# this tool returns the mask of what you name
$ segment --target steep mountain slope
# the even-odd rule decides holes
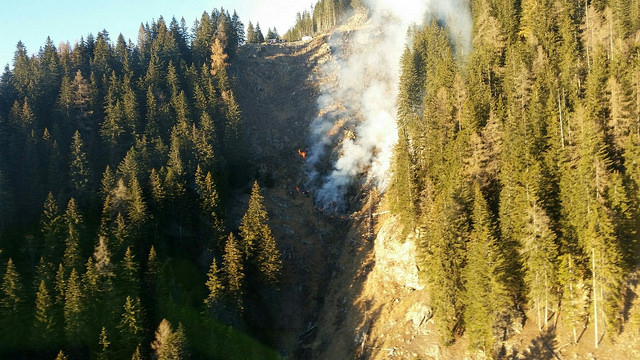
[[[249,149],[253,163],[257,164],[256,177],[264,184],[263,191],[274,234],[278,240],[284,263],[283,276],[278,293],[260,294],[261,299],[247,308],[248,315],[256,324],[263,326],[264,340],[274,345],[283,354],[292,358],[305,357],[304,345],[313,337],[315,328],[313,324],[319,315],[328,281],[336,265],[337,253],[336,244],[343,240],[347,223],[323,215],[316,209],[307,191],[302,188],[305,181],[303,153],[306,147],[306,134],[315,110],[318,80],[316,76],[318,64],[326,61],[329,54],[328,47],[321,38],[307,44],[279,45],[248,45],[240,49],[237,62],[230,72],[234,79],[245,122]],[[241,189],[235,193],[231,203],[237,205],[227,211],[233,227],[237,227],[249,195]]]
[[[375,191],[367,188],[350,193],[350,210],[342,215],[329,215],[318,210],[304,185],[306,180],[303,153],[307,151],[308,127],[319,111],[316,101],[321,87],[334,80],[335,74],[327,73],[325,63],[337,61],[326,41],[330,36],[348,39],[356,28],[343,29],[336,33],[315,39],[311,42],[285,45],[252,45],[241,48],[235,68],[231,69],[245,121],[249,148],[254,163],[259,164],[256,175],[264,184],[265,201],[284,261],[283,279],[278,293],[261,293],[253,306],[247,306],[250,318],[262,327],[257,334],[287,357],[312,359],[365,358],[431,358],[440,359],[483,358],[483,353],[467,351],[468,341],[463,335],[452,347],[439,345],[438,331],[433,319],[428,292],[415,261],[414,233],[405,239],[397,219],[387,214],[388,206]],[[525,359],[602,358],[626,358],[636,356],[638,344],[631,331],[624,332],[619,340],[623,347],[604,342],[597,351],[588,343],[588,329],[577,346],[570,344],[569,330],[561,327],[540,332],[531,320],[524,327],[513,330],[516,335],[506,341],[502,354],[504,358]],[[234,194],[233,208],[228,209],[229,219],[237,226],[249,197],[245,188]]]

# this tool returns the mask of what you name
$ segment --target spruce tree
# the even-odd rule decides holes
[[[51,344],[58,335],[57,331],[59,331],[57,326],[53,308],[54,304],[53,300],[50,295],[44,280],[41,280],[39,287],[36,294],[34,318],[32,330],[32,337],[35,346],[46,346]]]
[[[64,266],[67,273],[71,271],[71,269],[80,269],[82,265],[81,252],[81,233],[83,226],[83,220],[74,198],[71,198],[68,203],[66,212],[65,213],[65,220],[67,229],[65,243],[66,247],[64,253]]]
[[[147,260],[147,267],[145,273],[145,280],[150,293],[154,291],[157,284],[160,273],[160,263],[154,246],[152,245],[150,249],[149,254]]]
[[[525,275],[524,279],[529,290],[529,297],[533,306],[536,311],[538,320],[538,328],[542,330],[542,325],[547,326],[549,317],[549,308],[556,302],[553,290],[556,286],[556,259],[558,255],[557,247],[555,243],[555,235],[551,228],[550,220],[543,209],[537,203],[535,195],[531,195],[532,201],[527,213],[527,225],[524,230],[525,234],[522,247]]]
[[[84,339],[86,335],[85,330],[86,329],[84,315],[84,302],[81,282],[78,274],[75,268],[73,268],[66,285],[65,294],[64,314],[65,326],[65,332],[68,343],[76,345]]]
[[[150,347],[154,350],[156,358],[159,360],[174,360],[183,359],[187,357],[185,334],[181,324],[179,324],[178,330],[174,332],[169,321],[163,319],[160,323],[155,333],[155,338]]]
[[[242,254],[239,248],[234,235],[230,232],[225,246],[225,250],[223,258],[223,269],[225,276],[226,284],[225,288],[228,296],[237,303],[237,308],[242,309],[242,302],[241,298],[244,279],[244,268],[242,262]]]
[[[224,286],[222,280],[221,272],[218,268],[214,257],[207,276],[207,281],[205,284],[208,290],[208,296],[204,300],[205,305],[208,310],[211,311],[220,299],[224,290]]]
[[[65,226],[64,219],[53,195],[50,191],[45,202],[43,215],[40,224],[40,230],[44,238],[44,253],[48,261],[55,261],[61,258],[63,251],[63,243]]]
[[[139,298],[133,298],[127,295],[119,323],[117,326],[120,334],[120,338],[122,342],[119,347],[120,348],[119,352],[123,354],[123,356],[133,353],[135,349],[139,349],[140,344],[144,338],[144,331],[141,302]]]
[[[9,345],[22,343],[23,339],[21,337],[27,325],[23,322],[22,315],[23,315],[25,298],[24,288],[19,275],[12,259],[10,257],[7,262],[6,270],[2,280],[2,286],[0,296],[0,319],[2,319],[2,335],[1,339],[5,345]]]
[[[422,222],[420,244],[423,253],[419,260],[425,270],[425,277],[428,282],[434,314],[443,343],[448,344],[454,342],[454,333],[456,325],[462,320],[464,307],[463,284],[463,278],[462,274],[464,261],[465,241],[469,236],[467,205],[464,192],[456,193],[448,190],[448,194],[437,195],[433,202],[432,207]]]
[[[256,35],[254,27],[252,23],[253,22],[249,22],[247,29],[247,43],[251,43],[250,44],[258,42],[256,40]]]
[[[573,338],[572,339],[575,345],[578,341],[578,333],[586,326],[588,313],[588,287],[581,275],[584,271],[576,260],[575,256],[571,254],[565,254],[560,257],[560,263],[558,269],[558,282],[562,287],[562,306],[565,324],[571,329]]]
[[[263,227],[268,224],[268,216],[264,204],[264,200],[257,182],[256,180],[253,185],[247,211],[245,213],[241,221],[240,229],[240,236],[242,240],[242,246],[241,246],[243,254],[247,259],[255,259],[257,250],[260,245]]]
[[[76,196],[84,202],[88,200],[91,183],[91,175],[83,141],[79,131],[76,131],[73,136],[70,153],[71,158],[70,163],[70,179],[72,188],[75,192]]]
[[[108,338],[108,335],[105,327],[102,327],[99,337],[99,342],[98,340],[99,348],[97,355],[97,359],[100,360],[109,360],[111,357],[109,347],[111,343]]]
[[[139,279],[139,266],[130,247],[128,247],[125,252],[124,259],[120,262],[119,267],[118,283],[123,294],[128,297],[130,296],[134,297],[139,295],[140,288]]]
[[[264,36],[261,30],[259,23],[256,23],[255,32],[255,38],[254,38],[256,43],[262,43],[265,41]]]
[[[505,276],[504,258],[498,245],[495,235],[495,228],[485,200],[478,185],[476,183],[473,216],[473,227],[467,247],[468,257],[464,275],[466,285],[465,292],[465,301],[466,305],[464,313],[466,327],[472,348],[481,349],[488,353],[492,353],[497,336],[505,331],[501,327],[507,326],[503,321],[509,300],[507,288],[504,280]]]
[[[140,345],[138,345],[135,350],[131,358],[131,360],[142,360],[141,350],[140,349]]]
[[[55,302],[58,307],[62,308],[65,302],[66,282],[65,269],[62,262],[60,263],[57,269],[55,276]]]

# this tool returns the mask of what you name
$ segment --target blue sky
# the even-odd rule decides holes
[[[311,7],[312,0],[181,0],[102,0],[98,1],[78,0],[2,0],[0,15],[0,73],[7,63],[11,65],[17,42],[22,40],[30,54],[36,53],[49,35],[56,46],[61,42],[73,43],[90,33],[96,34],[104,28],[108,31],[113,42],[121,32],[125,38],[136,42],[138,29],[141,22],[150,22],[162,15],[168,23],[174,15],[178,20],[183,16],[189,26],[205,11],[209,12],[214,8],[223,7],[231,12],[235,9],[245,25],[259,21],[261,28],[266,33],[267,28],[275,26],[281,35],[295,22],[295,13]]]

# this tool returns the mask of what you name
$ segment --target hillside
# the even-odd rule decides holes
[[[349,41],[358,37],[359,25],[353,24],[304,44],[244,47],[239,64],[251,70],[236,73],[245,116],[251,128],[250,143],[254,160],[261,165],[258,176],[273,182],[265,191],[268,209],[273,212],[274,230],[287,254],[284,270],[285,282],[298,289],[293,291],[283,284],[280,295],[288,301],[280,300],[274,313],[288,314],[275,327],[287,331],[277,332],[274,338],[282,353],[294,358],[370,358],[481,359],[484,353],[469,349],[469,337],[459,335],[453,345],[443,345],[441,329],[436,323],[429,287],[417,262],[420,257],[417,247],[421,231],[406,233],[399,217],[389,213],[390,204],[368,188],[349,192],[350,206],[345,214],[330,215],[313,208],[313,200],[305,192],[305,163],[297,150],[309,151],[307,130],[312,119],[324,110],[316,105],[318,96],[336,77],[329,65],[348,52]],[[502,345],[499,358],[522,359],[606,359],[633,358],[638,355],[639,345],[634,326],[628,326],[612,341],[602,341],[597,350],[593,345],[593,331],[589,326],[582,333],[577,344],[572,343],[572,331],[563,321],[563,314],[551,314],[549,329],[537,330],[535,310],[526,310],[521,322],[516,321]],[[635,275],[630,275],[627,298],[634,299],[636,288]],[[336,39],[340,39],[340,53],[335,53]],[[625,310],[630,314],[635,313],[637,305]]]
[[[33,57],[19,42],[13,64],[0,79],[0,358],[7,359],[441,359],[590,359],[640,359],[640,75],[640,1],[606,0],[589,2],[484,0],[440,2],[322,0],[312,13],[304,12],[287,36],[291,41],[313,33],[313,40],[266,44],[253,36],[245,44],[243,23],[223,9],[205,13],[192,29],[161,18],[141,27],[137,45],[105,32],[57,47],[50,41]]]

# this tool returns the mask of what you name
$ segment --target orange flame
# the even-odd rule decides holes
[[[301,150],[302,149],[298,149],[298,154],[304,159],[306,159],[307,154],[306,152]]]

